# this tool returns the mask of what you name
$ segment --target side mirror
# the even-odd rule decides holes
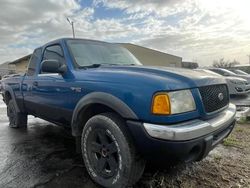
[[[46,60],[42,61],[41,66],[41,70],[42,72],[55,73],[63,74],[64,73],[68,70],[67,69],[66,65],[65,65],[61,63],[58,60],[52,59],[48,60]]]

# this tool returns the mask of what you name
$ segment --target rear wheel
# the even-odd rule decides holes
[[[27,114],[26,114],[19,112],[15,105],[14,101],[12,99],[8,102],[7,109],[7,115],[9,119],[9,126],[13,128],[16,128],[27,127]]]
[[[87,122],[83,130],[81,144],[83,158],[88,172],[93,180],[97,183],[105,187],[124,187],[133,185],[141,176],[144,170],[145,162],[137,155],[133,144],[130,136],[125,128],[125,124],[122,119],[115,114],[111,113],[104,113],[93,117]]]

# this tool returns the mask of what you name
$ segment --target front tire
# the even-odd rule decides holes
[[[7,115],[9,119],[9,126],[12,128],[23,128],[27,127],[27,114],[26,114],[19,112],[15,105],[14,101],[12,99],[8,102],[7,109]]]
[[[89,174],[94,181],[99,184],[105,187],[116,187],[114,188],[131,186],[140,178],[143,173],[145,165],[145,161],[140,158],[137,154],[131,138],[125,127],[125,123],[120,117],[115,114],[111,113],[105,113],[103,114],[97,115],[89,119],[84,128],[82,134],[81,145],[82,153],[85,165]]]

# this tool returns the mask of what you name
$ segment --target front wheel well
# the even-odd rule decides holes
[[[105,105],[97,103],[93,104],[91,104],[86,107],[85,107],[81,110],[80,111],[77,116],[77,121],[79,133],[80,135],[82,131],[84,126],[89,119],[94,116],[98,114],[109,112],[115,113],[120,116],[122,116],[116,112],[116,111],[109,107]]]

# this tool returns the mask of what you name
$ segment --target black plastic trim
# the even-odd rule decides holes
[[[116,112],[125,119],[138,120],[138,118],[136,114],[121,100],[118,98],[110,94],[102,92],[95,92],[88,94],[81,99],[77,104],[75,108],[73,113],[71,125],[72,129],[72,134],[73,136],[77,136],[81,135],[81,130],[78,128],[80,127],[79,122],[77,122],[78,115],[80,111],[84,111],[89,105],[94,104],[101,104],[106,106],[110,108]]]

